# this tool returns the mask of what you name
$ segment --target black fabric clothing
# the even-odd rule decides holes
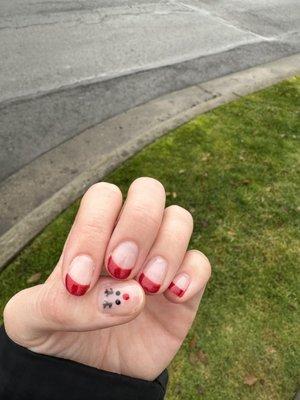
[[[155,381],[147,381],[96,369],[73,361],[35,353],[13,342],[7,335],[3,326],[0,329],[0,400],[141,400],[162,400],[165,394],[168,377],[166,370]]]

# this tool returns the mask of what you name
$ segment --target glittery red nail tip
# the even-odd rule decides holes
[[[65,284],[67,289],[71,294],[76,296],[80,296],[84,295],[87,291],[89,289],[90,285],[81,285],[77,283],[71,278],[69,274],[67,274],[66,277]]]
[[[132,269],[124,269],[120,267],[113,261],[112,257],[109,257],[108,264],[108,270],[112,276],[113,276],[118,279],[126,279],[130,274]]]
[[[139,281],[139,282],[144,289],[148,292],[151,293],[155,293],[160,289],[161,285],[153,282],[149,279],[142,273],[140,276]]]
[[[174,294],[178,296],[178,297],[182,297],[185,292],[186,291],[182,289],[177,286],[172,282],[169,287],[168,289]]]

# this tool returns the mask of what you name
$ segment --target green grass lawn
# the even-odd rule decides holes
[[[190,210],[195,219],[195,229],[190,248],[200,248],[209,258],[213,267],[213,274],[194,325],[181,350],[171,365],[168,400],[192,400],[196,399],[223,400],[276,400],[292,399],[296,391],[300,368],[298,296],[299,290],[298,248],[299,244],[299,183],[299,114],[299,92],[300,78],[294,78],[211,111],[178,128],[148,147],[126,162],[105,179],[120,186],[125,193],[132,180],[142,175],[156,177],[166,186],[168,204],[177,203]],[[58,258],[78,206],[76,202],[47,227],[8,267],[0,276],[0,308],[17,291],[28,286],[27,279],[35,273],[41,272],[41,282],[50,273]]]

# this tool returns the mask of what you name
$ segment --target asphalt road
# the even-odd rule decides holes
[[[2,0],[0,7],[0,183],[36,158],[70,139],[86,129],[106,119],[163,94],[233,72],[299,52],[299,0],[205,0],[170,1],[72,0],[58,1],[36,0]]]

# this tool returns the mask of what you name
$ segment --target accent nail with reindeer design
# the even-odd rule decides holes
[[[109,281],[104,284],[100,290],[99,305],[101,312],[120,315],[133,314],[138,308],[139,310],[141,303],[145,300],[140,286],[135,283],[124,282],[113,282],[109,280]]]

